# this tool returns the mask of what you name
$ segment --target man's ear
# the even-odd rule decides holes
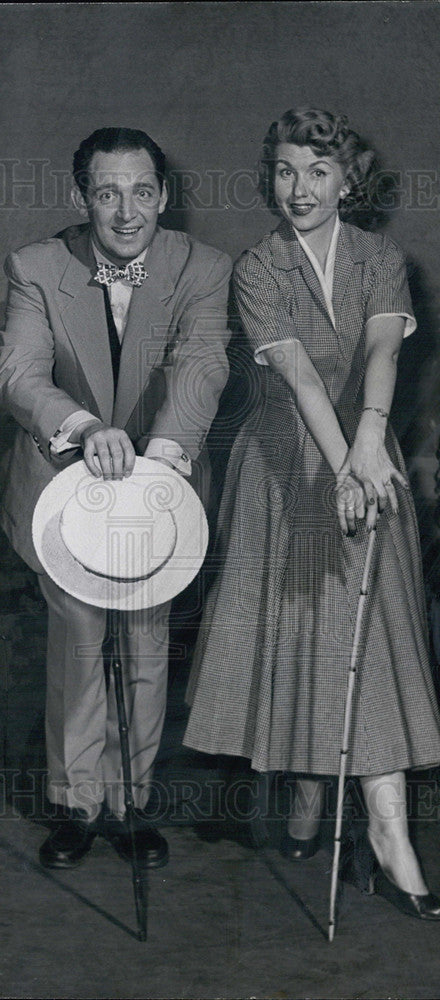
[[[159,201],[158,214],[162,214],[164,212],[168,199],[169,194],[167,182],[164,178],[161,194]]]
[[[88,216],[87,204],[77,184],[73,183],[71,191],[71,199],[75,209],[82,215]]]

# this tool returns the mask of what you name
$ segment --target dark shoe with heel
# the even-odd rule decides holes
[[[386,899],[399,910],[405,914],[419,919],[435,921],[440,919],[440,898],[432,893],[420,894],[415,894],[409,893],[399,888],[379,869],[376,874],[375,879],[375,891]]]
[[[285,857],[292,861],[298,861],[308,860],[316,854],[319,848],[319,833],[312,838],[305,840],[293,838],[286,832],[280,847],[281,854]]]
[[[379,894],[404,914],[425,920],[440,920],[440,898],[430,892],[423,894],[412,894],[401,889],[383,872],[378,863],[367,837],[365,836],[345,844],[341,852],[340,873],[341,880],[349,883],[365,894]]]
[[[58,823],[55,829],[40,847],[39,854],[40,863],[46,868],[65,869],[77,867],[90,850],[97,833],[96,825],[79,819],[70,817]]]

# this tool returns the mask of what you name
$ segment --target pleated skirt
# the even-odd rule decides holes
[[[353,539],[344,537],[339,529],[334,500],[334,478],[307,432],[285,433],[278,413],[278,428],[251,423],[243,428],[236,439],[228,469],[219,517],[215,558],[218,574],[208,595],[187,692],[191,710],[183,743],[202,752],[247,756],[257,771],[285,770],[316,774],[337,774],[339,767],[345,701],[359,595],[369,537],[362,523]],[[429,661],[427,629],[419,540],[414,507],[410,491],[398,486],[399,513],[395,516],[389,508],[380,516],[360,639],[346,773],[354,775],[381,774],[402,769],[433,766],[440,761],[440,721]],[[391,430],[387,446],[394,463],[406,472],[397,443]]]

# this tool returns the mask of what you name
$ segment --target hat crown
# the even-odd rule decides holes
[[[95,606],[129,611],[165,604],[187,587],[202,565],[208,541],[208,526],[202,504],[190,484],[175,470],[158,461],[137,456],[132,476],[122,480],[104,480],[90,475],[83,461],[75,462],[54,476],[42,492],[34,509],[32,532],[36,552],[45,571],[65,591],[81,601]]]
[[[164,566],[172,556],[176,545],[177,530],[172,508],[177,506],[178,496],[168,495],[164,509],[163,491],[153,491],[140,476],[133,476],[129,479],[96,483],[83,482],[66,503],[61,513],[60,530],[65,545],[73,557],[88,571],[110,579],[121,580],[138,580],[147,578]]]

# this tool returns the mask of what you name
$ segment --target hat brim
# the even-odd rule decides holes
[[[44,570],[61,588],[82,602],[98,607],[131,610],[153,607],[168,601],[184,590],[195,577],[203,562],[208,542],[208,526],[203,506],[190,484],[176,471],[155,460],[137,456],[133,473],[163,492],[164,497],[178,495],[178,502],[170,505],[177,530],[176,544],[169,560],[160,569],[143,579],[129,580],[113,579],[90,571],[76,560],[65,544],[60,529],[62,511],[77,489],[89,479],[91,488],[102,487],[104,495],[107,486],[117,489],[118,480],[98,480],[90,474],[82,460],[71,465],[55,476],[43,491],[35,507],[32,527],[33,543]]]

